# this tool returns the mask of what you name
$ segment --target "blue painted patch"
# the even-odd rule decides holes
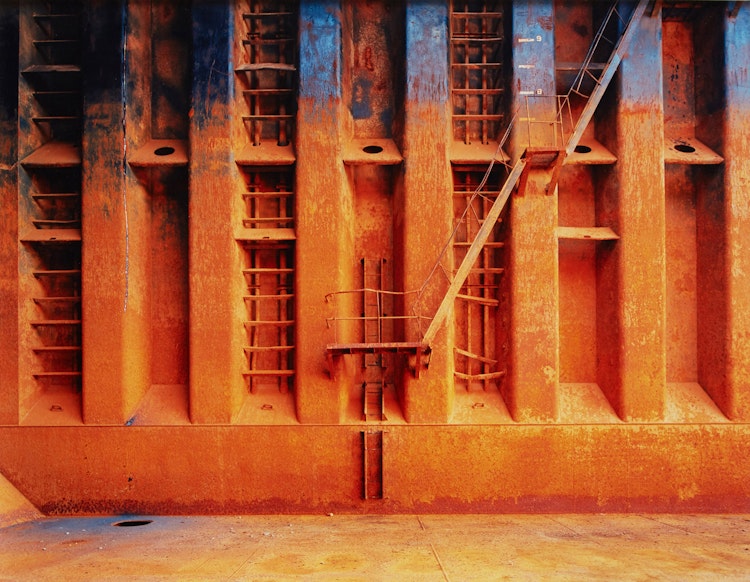
[[[333,99],[341,98],[340,74],[341,68],[341,24],[339,18],[341,11],[339,2],[322,0],[301,0],[300,5],[300,27],[299,82],[299,96],[303,99],[308,98],[326,103]]]
[[[447,3],[422,0],[415,0],[408,3],[406,9],[406,64],[407,100],[419,102],[444,103],[448,101],[449,95],[448,46],[448,10]]]
[[[742,6],[734,19],[725,18],[725,60],[725,68],[727,72],[727,96],[733,105],[740,104],[744,107],[750,106],[750,72],[748,68],[748,60],[750,56],[750,6]]]
[[[514,6],[512,17],[513,41],[512,45],[513,57],[513,85],[517,90],[514,95],[516,103],[514,107],[527,104],[522,92],[536,93],[541,90],[542,95],[555,95],[554,55],[555,48],[552,24],[554,20],[554,6],[552,0],[537,0],[520,6]],[[541,112],[554,105],[551,100],[530,100],[529,106],[542,108],[538,115],[547,115]]]
[[[390,132],[393,120],[393,116],[394,116],[392,108],[386,108],[381,112],[380,116],[380,120],[383,126]]]
[[[621,72],[621,79],[626,80],[620,83],[620,95],[622,103],[638,103],[642,106],[654,105],[660,102],[663,91],[661,54],[662,30],[660,19],[644,17],[639,24],[631,43],[627,54],[620,64]]]
[[[352,95],[351,112],[354,119],[369,119],[373,114],[370,102],[370,97],[372,86],[372,80],[360,78],[353,84],[352,91]]]
[[[193,6],[193,103],[201,105],[194,108],[193,122],[201,129],[210,121],[209,115],[215,104],[228,104],[232,99],[232,90],[233,84],[230,80],[233,73],[232,66],[231,43],[233,24],[233,11],[227,2],[196,2]],[[212,121],[224,123],[225,119]]]
[[[119,102],[122,97],[122,54],[126,21],[126,7],[124,1],[112,2],[101,0],[91,2],[90,10],[97,15],[96,26],[91,26],[87,39],[89,50],[84,51],[82,65],[86,73],[83,80],[84,91],[86,95],[86,100],[93,103]]]

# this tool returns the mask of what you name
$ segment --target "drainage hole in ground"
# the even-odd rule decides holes
[[[113,526],[118,527],[131,527],[144,526],[149,524],[153,522],[153,520],[122,520],[124,521],[119,521],[112,524]]]

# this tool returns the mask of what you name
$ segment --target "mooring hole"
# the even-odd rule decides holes
[[[158,156],[165,156],[173,154],[175,152],[175,148],[169,146],[158,147],[154,152],[154,154]]]
[[[375,145],[368,145],[362,148],[365,153],[372,154],[376,154],[380,153],[384,150],[381,146]]]
[[[694,147],[686,144],[679,143],[674,146],[674,147],[677,151],[685,153],[693,153],[696,151]]]
[[[575,148],[575,153],[586,154],[591,152],[592,151],[591,147],[584,145],[577,145]]]
[[[144,526],[152,523],[154,520],[123,520],[111,524],[116,527],[133,527]]]

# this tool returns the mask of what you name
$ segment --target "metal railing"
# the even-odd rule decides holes
[[[360,300],[359,304],[363,304],[370,293],[374,296],[377,306],[377,315],[335,315],[326,318],[326,327],[333,330],[333,343],[339,343],[339,324],[343,322],[358,322],[363,325],[367,322],[375,322],[380,330],[386,324],[400,321],[413,323],[415,331],[420,339],[423,337],[426,327],[425,323],[430,321],[431,317],[422,315],[420,296],[419,290],[401,292],[395,291],[388,291],[369,288],[360,288],[360,289],[336,291],[325,295],[325,302],[334,304],[334,312],[338,312],[337,297],[345,295],[356,295]],[[412,314],[387,314],[383,308],[386,296],[393,298],[398,297],[404,297],[415,294],[416,298],[411,307]]]

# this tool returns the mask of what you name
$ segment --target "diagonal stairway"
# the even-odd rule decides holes
[[[560,168],[566,157],[574,151],[625,54],[648,4],[648,0],[639,0],[626,22],[617,9],[617,2],[613,3],[595,38],[584,62],[569,92],[562,101],[568,100],[574,94],[586,99],[586,103],[567,142],[564,150],[552,156],[549,150],[540,151],[530,147],[513,167],[507,177],[500,194],[495,201],[464,258],[423,338],[423,344],[430,345],[452,309],[454,302],[466,280],[472,267],[489,237],[493,227],[517,183],[521,180],[519,189],[523,190],[525,171],[534,166],[534,154],[541,154],[547,157],[547,162],[556,161],[551,181],[547,188],[548,193],[552,193],[556,187]],[[593,56],[598,46],[605,41],[613,45],[613,49],[605,66],[598,76],[592,62]],[[611,41],[604,35],[612,19],[619,19],[624,26],[617,41]],[[583,90],[583,82],[586,78],[594,81],[593,91],[587,95]],[[561,119],[561,110],[556,117]]]
[[[617,70],[637,30],[637,26],[646,10],[649,0],[639,0],[626,23],[623,17],[618,10],[618,2],[613,2],[608,11],[593,41],[582,66],[565,98],[568,103],[573,94],[583,98],[587,101],[559,159],[547,190],[551,194],[557,185],[559,177],[559,171],[566,158],[573,153]],[[597,75],[598,68],[593,64],[593,57],[599,46],[604,43],[609,43],[613,45],[613,49],[605,66]],[[625,25],[619,38],[615,41],[610,40],[606,35],[607,26],[614,20],[618,20]],[[587,79],[593,81],[594,87],[592,93],[587,93],[584,89],[584,83]]]
[[[405,353],[417,356],[414,372],[417,377],[422,366],[421,355],[428,355],[435,337],[452,310],[455,301],[482,249],[489,237],[512,192],[518,187],[519,193],[523,193],[527,173],[531,167],[548,167],[555,164],[551,180],[547,188],[548,193],[553,193],[556,187],[559,171],[567,156],[574,151],[625,54],[640,21],[646,10],[649,0],[639,0],[628,17],[624,17],[617,8],[618,2],[614,1],[595,37],[587,56],[568,94],[561,96],[556,122],[561,124],[563,108],[569,108],[570,98],[574,95],[587,100],[563,149],[546,147],[529,147],[510,169],[504,184],[470,246],[421,341],[417,342],[389,342],[342,344],[330,344],[325,348],[329,371],[335,368],[334,361],[347,354]],[[597,76],[598,66],[594,66],[593,55],[601,43],[609,43],[613,47],[606,64]],[[621,31],[616,40],[609,39],[605,34],[614,18],[619,21],[617,28]],[[513,117],[498,148],[499,152],[508,138],[517,117]],[[592,79],[594,87],[590,94],[585,92],[583,80]]]

